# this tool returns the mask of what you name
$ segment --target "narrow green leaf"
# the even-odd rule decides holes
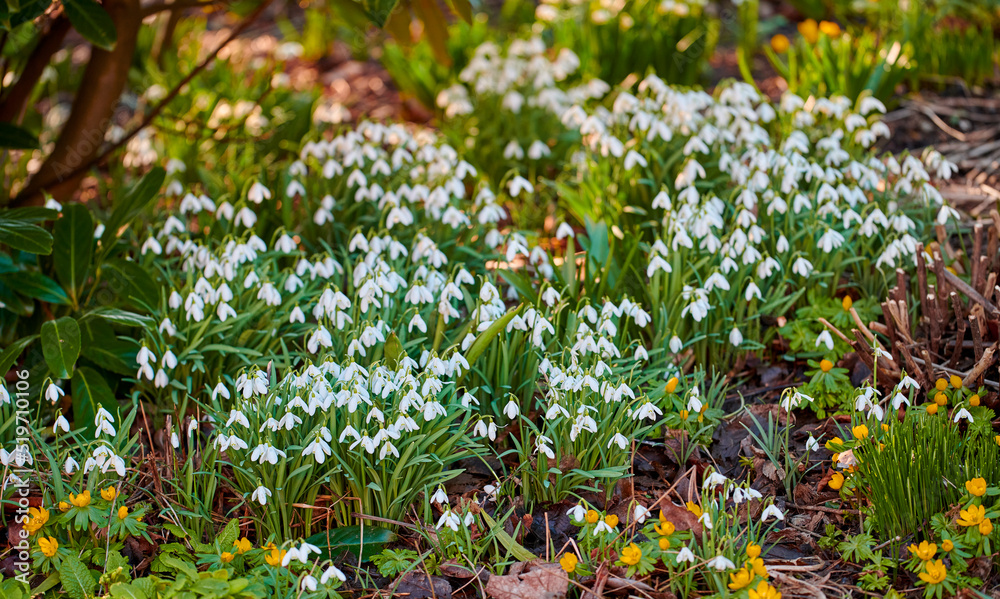
[[[515,559],[522,562],[527,562],[538,558],[518,543],[484,511],[479,512],[486,523],[495,534],[500,543],[508,550]]]
[[[5,349],[0,355],[0,376],[5,376],[8,371],[12,368],[17,359],[28,345],[38,338],[38,335],[30,335],[16,341]]]
[[[401,343],[393,330],[391,332],[384,345],[384,353],[386,360],[386,364],[389,369],[395,371],[400,359],[406,355]]]
[[[367,561],[369,557],[382,551],[385,545],[396,540],[396,534],[385,528],[366,526],[353,526],[334,528],[311,536],[305,541],[320,548],[324,558],[331,559],[346,551],[360,557],[361,561]]]
[[[523,308],[525,304],[522,304],[517,307],[509,311],[502,317],[495,322],[478,336],[471,346],[465,357],[471,367],[489,345],[504,329],[507,325]]]
[[[165,170],[160,167],[156,167],[151,170],[120,199],[116,201],[115,207],[106,224],[106,229],[101,241],[105,252],[109,251],[123,226],[128,225],[145,207],[157,194],[162,186],[165,176]]]
[[[0,275],[0,279],[13,290],[21,295],[50,303],[64,305],[70,304],[69,297],[61,287],[52,279],[35,271],[18,271]]]
[[[100,407],[104,407],[109,412],[115,415],[118,406],[111,388],[101,375],[89,367],[82,367],[77,369],[72,378],[73,408],[75,426],[81,428],[86,426],[91,437],[95,429],[93,421]]]
[[[43,322],[41,329],[42,351],[53,377],[60,379],[65,379],[71,376],[81,349],[81,333],[78,323],[71,317],[63,317],[59,319]]]

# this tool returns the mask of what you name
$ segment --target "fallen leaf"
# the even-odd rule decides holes
[[[404,596],[410,599],[450,599],[452,595],[452,586],[446,579],[435,576],[429,576],[425,573],[412,571],[399,578],[394,586],[395,590],[394,594]]]
[[[486,586],[486,593],[495,599],[561,599],[567,595],[569,584],[569,578],[559,565],[546,562],[542,560],[535,560],[530,562],[518,562],[512,566],[509,574],[502,576],[492,576]]]

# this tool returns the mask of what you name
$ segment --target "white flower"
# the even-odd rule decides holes
[[[512,399],[505,406],[503,413],[510,419],[515,419],[519,414],[519,407],[517,403]]]
[[[566,513],[575,521],[579,523],[584,521],[587,510],[582,505],[578,504],[569,509]]]
[[[71,457],[67,457],[63,468],[64,472],[68,475],[72,474],[79,469],[79,465],[76,460]]]
[[[817,337],[815,344],[815,347],[820,347],[821,344],[825,346],[829,350],[834,350],[834,343],[833,339],[829,330],[823,330]]]
[[[678,564],[685,562],[695,564],[696,558],[692,551],[685,545],[681,549],[678,553],[676,557]]]
[[[557,229],[556,234],[557,239],[561,240],[567,237],[576,237],[572,227],[568,223],[564,222],[559,225]]]
[[[271,491],[262,485],[253,492],[251,496],[251,500],[256,500],[262,505],[266,505],[268,497],[271,497],[272,493]]]
[[[618,445],[620,449],[625,450],[629,443],[628,439],[619,432],[616,432],[614,436],[611,439],[608,444],[609,450],[612,445]]]
[[[722,555],[717,555],[717,556],[708,561],[706,565],[718,571],[726,571],[735,569],[735,564],[724,556]]]
[[[53,433],[56,434],[59,429],[60,429],[67,433],[70,431],[69,423],[64,415],[60,414],[56,420],[53,426]]]
[[[330,565],[324,572],[321,577],[320,582],[325,585],[328,584],[331,579],[335,578],[342,582],[346,582],[346,577],[343,572],[333,565]]]
[[[743,337],[741,333],[738,328],[734,326],[729,335],[729,340],[731,344],[735,347],[739,347],[743,341]]]
[[[961,408],[959,412],[954,416],[954,422],[957,423],[961,419],[966,419],[970,423],[975,422],[970,412],[965,408]]]
[[[675,354],[680,352],[683,348],[683,343],[678,336],[675,335],[670,338],[669,345],[670,351]]]
[[[64,391],[53,383],[50,383],[46,389],[45,394],[45,398],[52,403],[56,403],[60,397],[64,396]]]
[[[633,517],[636,522],[640,524],[644,523],[648,516],[650,515],[651,511],[647,508],[641,505],[636,505],[633,511]]]
[[[449,501],[448,497],[444,489],[439,487],[436,492],[432,495],[431,499],[431,503],[436,503],[442,505],[448,505]]]
[[[806,447],[807,451],[819,451],[819,445],[816,439],[810,434],[810,435],[806,443]]]
[[[309,575],[305,575],[302,579],[300,587],[301,591],[316,591],[318,587],[317,581],[313,576]]]
[[[765,522],[772,517],[778,520],[784,520],[784,514],[776,506],[772,504],[767,507],[762,513],[760,521]]]

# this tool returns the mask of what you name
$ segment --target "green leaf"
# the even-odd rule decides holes
[[[382,28],[398,4],[398,0],[359,0],[365,13],[377,27]]]
[[[104,8],[93,0],[64,0],[63,5],[67,16],[74,27],[83,37],[95,45],[106,50],[110,50],[114,47],[117,37],[113,20]]]
[[[52,252],[54,239],[50,233],[37,225],[21,221],[7,220],[0,220],[0,242],[14,249],[36,254],[48,255]]]
[[[71,317],[63,317],[59,319],[43,322],[41,329],[42,350],[46,362],[54,378],[65,379],[70,377],[80,353],[81,345],[81,333],[78,323]]]
[[[130,583],[122,582],[114,583],[110,588],[110,594],[113,599],[148,599],[148,595],[140,588]]]
[[[0,220],[18,221],[35,224],[56,219],[59,215],[59,211],[48,208],[32,206],[10,209],[0,214]]]
[[[495,532],[496,537],[515,559],[522,562],[527,562],[538,558],[521,545],[491,518],[485,511],[481,511],[480,513],[490,530]]]
[[[36,135],[19,126],[6,122],[0,122],[0,148],[7,149],[22,150],[35,149],[39,149],[39,141]]]
[[[135,313],[130,311],[114,308],[101,308],[88,313],[83,318],[97,317],[113,324],[117,324],[126,326],[150,328],[154,325],[153,319],[147,316]]]
[[[155,167],[150,171],[118,201],[106,225],[106,229],[101,241],[106,253],[110,250],[121,229],[132,221],[156,195],[162,186],[165,176],[165,170],[160,167]]]
[[[124,375],[134,375],[134,370],[130,364],[134,363],[134,356],[137,350],[137,342],[124,340],[117,337],[111,326],[103,320],[83,318],[80,322],[82,336],[80,356],[107,370]]]
[[[494,339],[504,330],[507,325],[523,308],[524,303],[509,311],[502,317],[492,324],[475,339],[465,357],[471,367]]]
[[[229,521],[218,537],[218,542],[219,548],[223,551],[232,551],[234,544],[238,539],[240,530],[238,519],[233,518]]]
[[[106,285],[108,290],[112,291],[117,297],[132,306],[139,308],[155,307],[159,301],[159,287],[146,269],[132,261],[116,258],[104,264],[101,279]]]
[[[5,349],[0,355],[0,377],[4,376],[12,367],[25,348],[38,338],[36,334],[19,339]]]
[[[53,230],[55,241],[53,248],[53,264],[58,278],[76,304],[86,280],[93,256],[94,241],[93,236],[94,231],[93,220],[87,207],[77,202],[64,207],[62,216],[56,223]]]
[[[399,361],[406,353],[394,331],[391,331],[384,345],[384,353],[386,360],[386,364],[389,369],[395,371]]]
[[[352,526],[335,528],[313,535],[305,541],[318,547],[323,553],[323,558],[331,559],[346,551],[358,556],[361,562],[367,561],[372,555],[380,553],[385,545],[396,540],[396,534],[385,528],[365,526]]]
[[[64,558],[58,570],[63,589],[71,599],[86,599],[91,596],[96,583],[90,571],[76,555],[71,554]]]
[[[0,275],[0,279],[18,294],[50,303],[64,305],[70,304],[69,298],[63,289],[52,279],[35,271],[17,271]]]
[[[88,367],[80,367],[74,374],[72,380],[73,405],[74,419],[77,427],[87,427],[90,432],[96,430],[93,424],[93,420],[100,407],[104,407],[108,412],[115,414],[118,406],[111,388],[102,376],[94,370]]]

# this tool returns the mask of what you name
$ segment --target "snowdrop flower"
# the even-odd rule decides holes
[[[271,199],[272,195],[270,191],[259,182],[255,182],[249,189],[247,199],[255,204],[259,204],[266,199]]]
[[[70,456],[66,460],[63,467],[63,471],[68,475],[71,475],[79,469],[79,465],[77,461]]]
[[[743,341],[743,337],[738,328],[734,326],[729,335],[729,340],[731,344],[735,347],[739,347]]]
[[[650,514],[651,512],[649,509],[641,505],[636,505],[633,511],[633,517],[635,521],[639,524],[643,524]]]
[[[900,382],[900,387],[906,386],[910,388],[919,390],[920,386],[916,381],[907,375],[905,375]]]
[[[53,383],[50,383],[47,387],[45,393],[45,398],[52,403],[56,403],[63,395],[64,397],[64,391]]]
[[[430,500],[432,504],[435,503],[441,505],[447,505],[449,502],[447,495],[443,488],[439,487],[433,495]]]
[[[598,521],[593,532],[593,536],[597,536],[602,533],[609,533],[614,534],[616,529],[607,524],[605,519],[601,518]]]
[[[683,343],[678,336],[675,335],[670,338],[669,345],[670,351],[675,354],[679,353],[683,348]]]
[[[770,518],[774,518],[778,520],[784,520],[784,515],[777,506],[771,504],[765,509],[761,515],[760,522],[766,522]]]
[[[703,482],[702,488],[704,489],[713,488],[717,486],[724,486],[729,479],[720,473],[713,471]]]
[[[573,520],[579,523],[584,521],[587,509],[579,504],[574,506],[567,511],[567,515],[571,516]]]
[[[894,361],[893,360],[892,356],[885,350],[879,346],[875,346],[874,351],[876,357],[881,357],[890,361]]]
[[[807,451],[818,451],[820,447],[816,439],[810,434],[810,435],[806,443],[806,447]]]
[[[508,189],[511,197],[517,197],[523,190],[530,194],[534,192],[534,187],[529,181],[520,175],[516,175],[508,184]]]
[[[257,501],[262,505],[266,505],[268,497],[271,497],[272,493],[271,491],[262,485],[253,492],[251,496],[251,500]]]
[[[706,565],[716,570],[721,572],[735,569],[735,564],[724,556],[722,555],[717,555],[717,556],[708,561]]]
[[[317,581],[313,576],[309,575],[305,575],[302,579],[300,587],[301,591],[308,591],[312,592],[317,590],[318,586]]]
[[[344,573],[335,566],[331,564],[324,572],[321,577],[320,582],[325,585],[329,583],[331,579],[336,579],[342,582],[346,582],[346,577]]]
[[[961,419],[965,419],[970,423],[975,422],[970,412],[965,408],[961,408],[959,412],[954,416],[953,422],[956,423]]]
[[[688,563],[695,563],[696,558],[692,551],[685,545],[681,549],[676,556],[676,560],[678,564],[687,562]]]
[[[59,429],[63,430],[63,432],[68,433],[70,429],[68,420],[66,419],[64,415],[60,414],[56,420],[53,426],[53,434],[56,434]]]
[[[823,330],[817,337],[815,344],[815,347],[825,346],[828,350],[832,351],[834,348],[834,341],[831,334],[829,330]]]
[[[516,418],[519,414],[519,407],[517,403],[512,399],[511,399],[505,407],[503,412],[508,418],[512,420]]]
[[[618,445],[620,449],[624,450],[628,446],[629,442],[627,438],[623,436],[620,432],[616,432],[615,434],[609,442],[607,448],[608,446],[609,450],[612,445]]]

